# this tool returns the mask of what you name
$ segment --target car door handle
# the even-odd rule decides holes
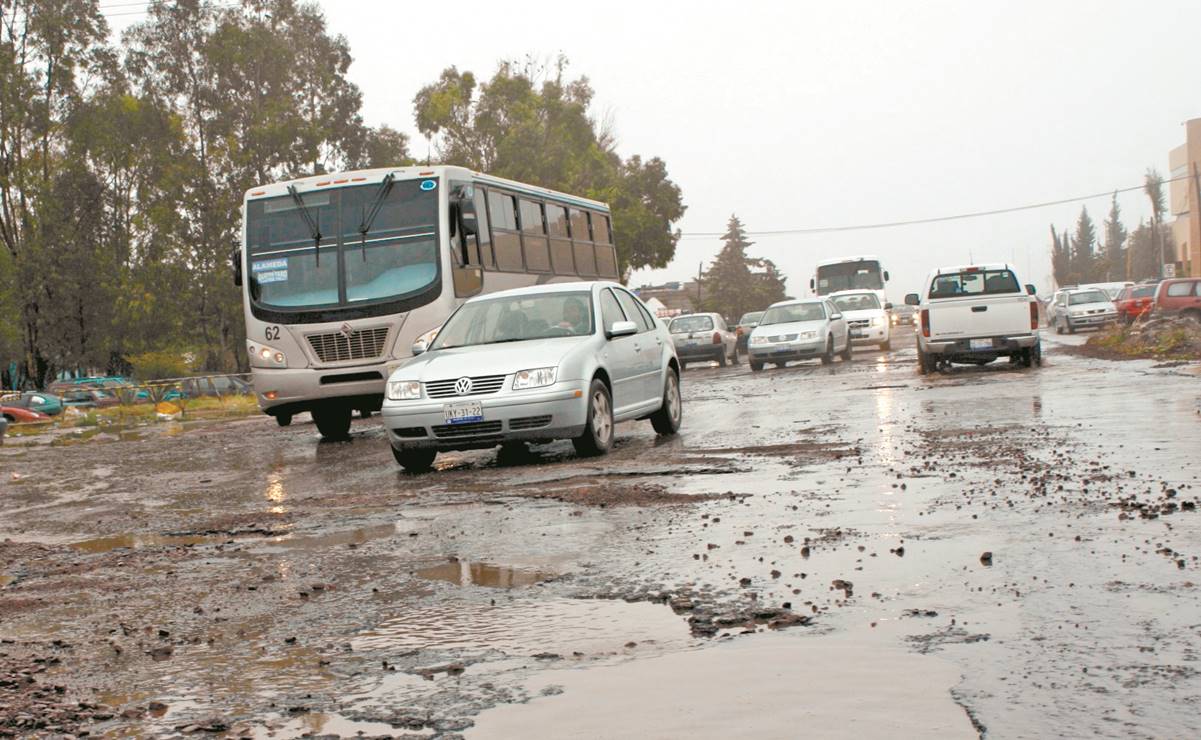
[[[974,306],[970,309],[974,312],[983,312],[988,310],[988,306]]]

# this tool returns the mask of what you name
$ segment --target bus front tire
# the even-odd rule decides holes
[[[392,447],[392,452],[395,460],[405,471],[416,474],[428,472],[431,468],[438,452],[432,449],[417,449],[399,450]]]
[[[293,418],[293,414],[279,414],[274,417],[279,427],[286,427],[290,425]]]
[[[312,409],[311,414],[321,436],[326,440],[339,441],[348,439],[351,422],[351,408],[337,405],[331,405]]]

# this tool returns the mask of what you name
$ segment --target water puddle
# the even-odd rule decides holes
[[[373,540],[389,538],[397,534],[399,530],[398,524],[390,523],[356,529],[340,531],[321,535],[305,536],[286,535],[270,539],[269,544],[295,549],[310,550],[321,550],[332,547],[351,545],[361,545]]]
[[[280,725],[271,724],[254,728],[250,737],[259,738],[286,737],[391,737],[397,734],[397,729],[386,723],[359,721],[351,720],[336,714],[309,713]],[[405,735],[425,735],[432,731],[415,731],[408,730]]]
[[[484,563],[453,560],[444,564],[419,570],[415,574],[423,579],[449,582],[461,586],[477,586],[506,589],[533,585],[548,579],[552,574]]]
[[[70,547],[92,554],[104,553],[119,549],[137,549],[149,547],[189,546],[227,542],[231,538],[227,535],[185,535],[124,534],[92,539],[71,543]]]
[[[425,649],[479,651],[497,650],[506,654],[526,656],[547,653],[570,657],[575,653],[589,655],[625,653],[631,643],[683,647],[692,641],[686,622],[664,605],[607,600],[588,600],[563,598],[497,601],[495,605],[444,597],[405,610],[402,614],[359,636],[352,642],[356,651]]]

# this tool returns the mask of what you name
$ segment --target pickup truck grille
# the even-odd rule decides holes
[[[430,381],[425,383],[426,397],[433,398],[463,397],[492,394],[498,392],[503,385],[506,375],[477,376],[468,378],[471,382],[469,391],[465,393],[460,393],[457,387],[459,378]]]
[[[314,353],[321,362],[328,363],[379,358],[383,353],[388,333],[388,327],[379,327],[352,332],[348,336],[338,332],[305,336]]]

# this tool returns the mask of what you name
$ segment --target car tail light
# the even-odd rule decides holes
[[[719,332],[714,332],[712,340],[712,344],[721,344],[721,336]]]
[[[930,318],[928,309],[921,309],[921,324],[923,336],[929,338],[930,336]]]
[[[1030,313],[1031,330],[1037,330],[1039,327],[1039,313],[1038,304],[1032,300],[1029,305]]]

